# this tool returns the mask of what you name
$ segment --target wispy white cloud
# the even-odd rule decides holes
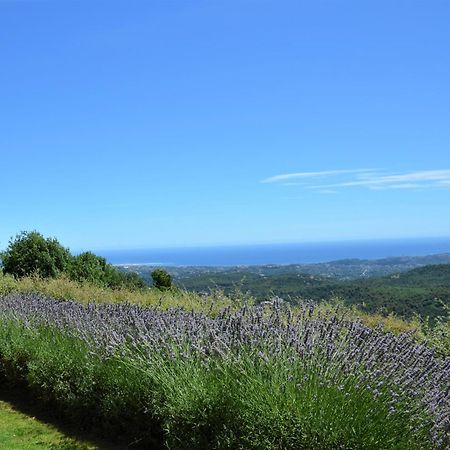
[[[427,171],[420,171],[400,174],[386,175],[375,178],[375,180],[381,183],[410,182],[442,181],[450,180],[450,170],[429,170]]]
[[[369,188],[373,190],[377,190],[396,189],[416,189],[427,188],[430,186],[425,184],[411,183],[405,183],[403,184],[390,184],[382,185],[384,184],[378,185],[368,185]]]
[[[334,170],[328,171],[306,172],[301,172],[281,174],[269,177],[260,181],[262,183],[273,183],[296,179],[306,179],[323,177],[327,177],[339,175],[346,174],[362,173],[371,171],[371,169],[351,169],[349,170]]]
[[[450,169],[430,170],[426,170],[410,172],[395,173],[378,170],[360,169],[342,170],[315,172],[306,172],[277,175],[261,181],[265,183],[281,183],[288,186],[302,186],[304,189],[313,190],[320,193],[336,193],[338,190],[346,188],[364,188],[372,190],[405,189],[441,189],[450,188]],[[299,179],[301,180],[285,182],[286,180]]]

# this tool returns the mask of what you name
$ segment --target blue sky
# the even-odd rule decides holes
[[[0,249],[19,231],[36,229],[74,249],[93,249],[340,240],[450,235],[450,1],[425,1],[246,1],[8,1],[0,1],[0,114],[1,190]]]

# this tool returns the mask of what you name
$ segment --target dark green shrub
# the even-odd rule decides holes
[[[78,282],[86,281],[97,284],[99,283],[104,284],[106,280],[106,269],[107,263],[105,258],[97,256],[91,252],[85,252],[73,257],[73,258],[68,268],[68,274],[71,279]]]
[[[122,282],[122,286],[129,289],[141,289],[148,288],[148,286],[143,278],[136,273],[124,273],[120,272],[121,274]]]
[[[43,235],[35,231],[28,232],[24,231],[17,235],[14,239],[11,239],[7,248],[1,255],[3,268],[4,273],[10,274],[16,277],[21,277],[36,274],[44,278],[55,277],[66,270],[71,259],[70,251],[65,248],[54,238],[44,238]]]
[[[155,287],[159,289],[168,289],[172,287],[172,279],[170,275],[166,270],[162,269],[155,269],[151,274],[153,282]]]
[[[144,280],[135,273],[124,273],[120,271],[115,267],[107,263],[105,258],[98,256],[91,252],[85,252],[73,258],[68,270],[68,275],[72,280],[81,282],[85,281],[102,286],[118,289],[118,288],[141,289],[146,287]]]
[[[116,289],[124,288],[133,290],[140,289],[147,287],[147,285],[143,279],[139,275],[135,273],[126,273],[122,272],[114,266],[107,264],[105,271],[105,277],[106,285],[111,288]]]
[[[55,238],[46,238],[37,231],[27,232],[23,231],[10,241],[7,249],[0,254],[3,272],[18,278],[35,275],[45,278],[55,278],[62,274],[66,275],[72,280],[79,282],[89,282],[104,287],[110,287],[115,289],[124,288],[133,290],[142,289],[147,286],[144,280],[135,273],[126,274],[122,272],[107,262],[105,258],[88,251],[75,256],[71,255],[68,249],[64,248]]]

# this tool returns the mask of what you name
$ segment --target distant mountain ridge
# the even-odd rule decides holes
[[[266,276],[293,273],[300,273],[319,276],[336,278],[344,280],[382,276],[402,272],[429,265],[444,264],[450,264],[450,252],[425,256],[402,256],[371,260],[365,259],[344,259],[321,263],[295,264],[282,265],[274,264],[261,265],[217,266],[166,266],[166,270],[176,279],[182,279],[207,274],[232,272],[237,270]],[[136,272],[146,277],[150,270],[161,266],[132,264],[134,265],[118,265],[122,270]]]

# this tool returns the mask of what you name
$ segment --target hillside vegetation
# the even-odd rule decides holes
[[[245,292],[259,300],[265,300],[273,295],[277,295],[294,303],[308,299],[319,301],[328,301],[338,297],[348,305],[355,305],[367,312],[395,313],[400,316],[409,318],[418,315],[432,319],[447,315],[447,308],[450,304],[450,264],[426,266],[409,271],[382,277],[374,277],[347,281],[328,277],[298,273],[281,273],[274,275],[261,275],[250,269],[239,268],[207,273],[198,273],[194,276],[179,277],[175,279],[177,284],[189,290],[200,292],[216,288],[222,289],[226,294],[232,294],[236,289]]]
[[[44,405],[78,426],[113,438],[125,447],[147,449],[330,449],[443,449],[450,445],[450,407],[448,387],[450,364],[449,322],[443,319],[432,324],[417,317],[408,319],[366,312],[338,301],[314,303],[296,300],[291,304],[276,297],[261,303],[251,295],[234,290],[229,296],[219,290],[201,294],[170,287],[169,279],[161,272],[160,287],[107,285],[95,279],[75,279],[65,270],[45,276],[43,272],[0,275],[0,381],[32,393]],[[436,284],[443,283],[424,271],[404,277],[433,279]],[[299,278],[308,286],[328,281],[304,276]]]
[[[16,278],[21,278],[33,275],[47,279],[63,276],[71,280],[81,282],[89,282],[102,287],[135,289],[145,287],[144,281],[135,273],[124,273],[108,263],[106,259],[88,251],[73,256],[68,249],[62,246],[56,238],[46,238],[37,231],[28,232],[24,231],[10,239],[8,246],[0,255],[1,268],[3,273],[8,274]]]

